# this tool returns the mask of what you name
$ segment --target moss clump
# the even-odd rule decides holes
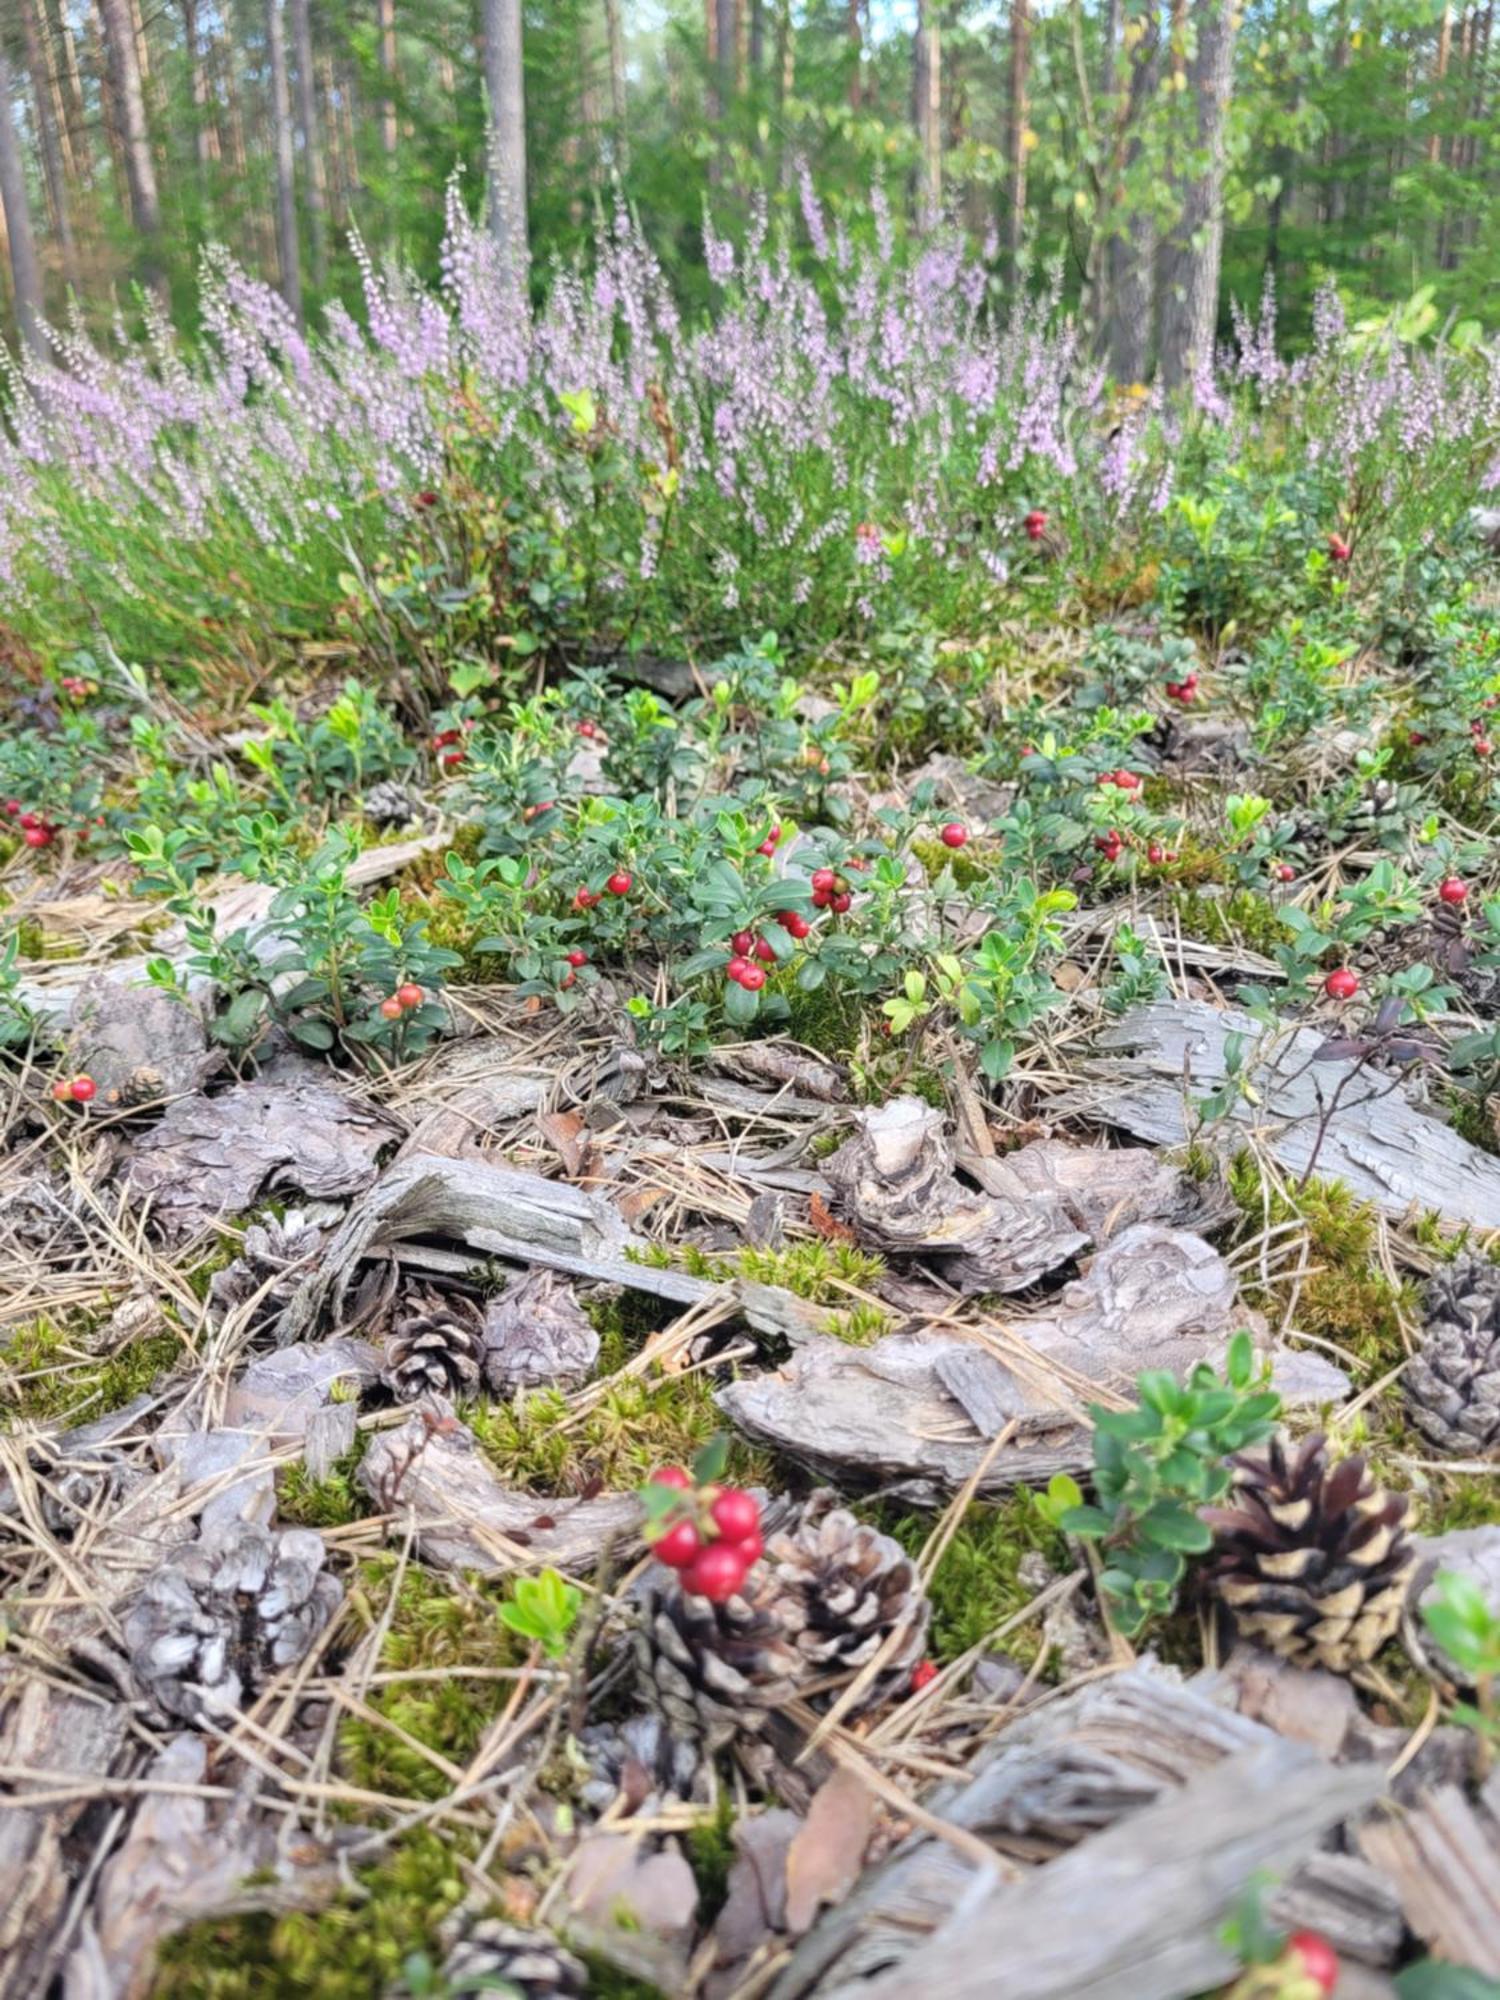
[[[1269,1224],[1300,1220],[1307,1233],[1312,1270],[1296,1291],[1295,1318],[1299,1330],[1332,1343],[1377,1376],[1399,1365],[1407,1353],[1401,1326],[1420,1312],[1415,1286],[1393,1283],[1373,1261],[1376,1227],[1376,1212],[1338,1183],[1311,1182],[1292,1199],[1267,1187],[1251,1155],[1243,1153],[1230,1165],[1229,1186],[1252,1234]],[[1293,1281],[1258,1287],[1247,1273],[1246,1296],[1273,1312],[1286,1304]]]
[[[1240,889],[1222,897],[1209,897],[1189,891],[1173,895],[1172,907],[1184,933],[1221,946],[1245,946],[1269,956],[1290,939],[1292,933],[1269,900],[1254,890]]]
[[[28,1422],[85,1422],[117,1410],[150,1388],[180,1361],[183,1350],[179,1337],[169,1332],[139,1340],[101,1360],[79,1351],[75,1336],[44,1317],[16,1330],[0,1352],[0,1385],[11,1414]]]
[[[945,1551],[928,1586],[933,1608],[931,1651],[937,1660],[947,1660],[984,1641],[1000,1623],[1024,1609],[1035,1593],[1017,1577],[1023,1556],[1035,1552],[1060,1571],[1072,1567],[1063,1536],[1044,1519],[1035,1493],[1020,1487],[1000,1505],[972,1505]],[[915,1557],[932,1533],[933,1518],[926,1515],[898,1515],[886,1508],[875,1517]],[[1039,1627],[1024,1625],[1004,1641],[1005,1649],[1024,1663],[1034,1658],[1040,1637]]]
[[[939,840],[914,840],[910,849],[921,864],[929,881],[935,881],[945,868],[950,869],[954,881],[961,890],[989,880],[1001,864],[999,849],[951,849]]]
[[[735,1815],[732,1797],[728,1791],[722,1791],[714,1815],[698,1822],[683,1837],[683,1848],[696,1880],[700,1896],[700,1920],[711,1923],[727,1899],[729,1871],[737,1855],[733,1837]]]
[[[789,981],[783,981],[788,1011],[785,1025],[792,1038],[806,1047],[836,1060],[843,1060],[857,1038],[860,1014],[858,1000],[837,982],[825,979],[821,985],[808,992]]]
[[[814,1304],[834,1308],[824,1330],[853,1344],[866,1344],[888,1329],[891,1315],[875,1303],[860,1299],[842,1310],[851,1290],[868,1291],[884,1273],[884,1262],[878,1255],[818,1238],[775,1251],[747,1248],[731,1256],[717,1255],[689,1246],[674,1255],[662,1246],[652,1246],[645,1259],[661,1268],[679,1268],[710,1283],[727,1284],[738,1278],[783,1289]]]
[[[527,1646],[499,1620],[500,1590],[431,1573],[412,1564],[402,1577],[379,1661],[380,1670],[425,1677],[385,1682],[369,1690],[369,1706],[395,1726],[389,1729],[361,1716],[348,1716],[340,1730],[340,1765],[351,1783],[366,1789],[418,1799],[440,1799],[452,1788],[452,1776],[393,1731],[397,1730],[460,1768],[470,1760],[485,1730],[512,1694],[512,1680],[469,1677],[460,1668],[501,1669],[521,1666]],[[396,1571],[395,1557],[379,1557],[363,1565],[349,1599],[349,1615],[368,1632],[388,1608]]]
[[[371,1504],[358,1486],[356,1475],[368,1442],[368,1434],[360,1433],[352,1450],[339,1459],[321,1480],[314,1480],[300,1461],[284,1469],[277,1480],[279,1518],[285,1523],[322,1529],[347,1525],[372,1512]]]
[[[380,1866],[357,1875],[362,1894],[316,1913],[237,1916],[195,1924],[170,1939],[162,1949],[152,1993],[153,2000],[320,2000],[370,2000],[398,1980],[407,1961],[417,1953],[440,1959],[437,1928],[466,1892],[458,1861],[473,1837],[421,1832],[407,1837]]]
[[[503,957],[494,953],[479,953],[474,950],[477,934],[471,922],[457,903],[437,893],[403,897],[402,904],[402,921],[422,923],[429,944],[457,953],[460,963],[447,969],[443,976],[446,984],[458,986],[480,984],[492,981],[501,973]]]

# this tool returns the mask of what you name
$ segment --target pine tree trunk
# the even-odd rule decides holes
[[[1018,270],[1024,234],[1026,196],[1028,95],[1031,23],[1029,0],[1011,0],[1010,16],[1007,149],[1008,163],[1008,184],[1006,192],[1004,242],[1011,276]]]
[[[271,114],[276,183],[276,229],[280,290],[299,327],[303,321],[295,178],[295,149],[282,6],[282,0],[266,0],[267,45],[271,87]]]
[[[76,291],[80,282],[60,130],[55,115],[55,98],[51,87],[53,72],[51,52],[46,43],[35,0],[19,0],[26,60],[31,82],[37,140],[52,221],[67,284]]]
[[[714,44],[721,115],[733,100],[736,83],[738,27],[735,0],[715,0],[715,29]]]
[[[1156,231],[1150,214],[1137,199],[1120,213],[1122,187],[1126,190],[1140,160],[1144,119],[1159,90],[1163,66],[1161,36],[1153,30],[1141,38],[1130,51],[1128,80],[1122,102],[1117,106],[1116,147],[1119,163],[1103,202],[1102,288],[1107,304],[1103,349],[1110,375],[1123,385],[1144,382],[1150,366],[1154,319]]]
[[[44,310],[41,275],[33,240],[22,157],[12,109],[12,74],[4,49],[0,43],[0,204],[4,210],[14,291],[15,316],[22,346],[40,359],[46,358],[47,346],[43,330]]]
[[[143,264],[150,282],[159,279],[161,214],[147,121],[135,20],[131,0],[97,0],[119,134],[131,219],[143,245]]]
[[[297,122],[303,158],[313,280],[320,291],[327,282],[327,177],[319,124],[309,0],[290,0],[293,45],[295,54]]]
[[[393,92],[396,72],[395,0],[378,0],[378,21],[380,37],[380,59],[382,71],[391,87],[382,101],[381,114],[382,146],[387,159],[394,158],[398,147],[398,128],[396,102]]]
[[[774,59],[776,123],[780,138],[779,177],[783,188],[789,187],[792,181],[793,155],[786,128],[789,108],[795,84],[795,34],[792,13],[792,0],[778,0]]]
[[[1233,54],[1239,22],[1236,0],[1198,0],[1197,45],[1188,81],[1188,99],[1195,111],[1193,142],[1177,180],[1178,217],[1167,243],[1161,274],[1159,368],[1167,388],[1188,384],[1200,368],[1211,365],[1217,317],[1223,226],[1223,188],[1226,164],[1225,132],[1232,85]]]
[[[919,154],[919,210],[933,220],[939,212],[942,198],[942,126],[941,47],[937,0],[919,0],[913,64],[914,118]]]
[[[197,0],[182,0],[184,46],[189,66],[191,96],[194,109],[194,136],[196,161],[201,174],[205,175],[210,164],[221,157],[217,126],[212,110],[207,69],[204,56]]]
[[[525,270],[528,255],[526,153],[521,0],[482,0],[486,81],[489,97],[489,225],[507,266],[518,274]]]
[[[1429,164],[1440,164],[1443,153],[1443,137],[1440,123],[1441,111],[1444,93],[1443,88],[1448,72],[1451,48],[1452,21],[1450,6],[1444,5],[1441,17],[1433,65],[1430,113],[1434,120],[1434,127],[1428,138],[1426,156]]]
[[[621,176],[629,172],[625,52],[620,0],[604,0],[609,72],[611,115],[613,127],[613,161]]]
[[[48,9],[48,23],[62,52],[61,74],[59,79],[60,123],[64,133],[71,173],[82,185],[93,186],[93,171],[77,46],[72,26],[58,0],[53,0]]]

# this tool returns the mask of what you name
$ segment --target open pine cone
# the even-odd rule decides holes
[[[586,1967],[548,1933],[525,1929],[494,1917],[474,1923],[446,1956],[441,1969],[441,1991],[452,2000],[466,2000],[486,1994],[515,1994],[521,2000],[580,2000],[589,1991]]]
[[[891,1655],[857,1706],[874,1706],[906,1687],[924,1651],[931,1610],[912,1561],[893,1539],[858,1521],[824,1488],[810,1497],[789,1526],[771,1535],[764,1557],[752,1567],[739,1593],[722,1606],[686,1593],[665,1569],[652,1584],[636,1639],[638,1668],[647,1699],[677,1728],[717,1750],[740,1733],[755,1734],[768,1711],[809,1692],[819,1683],[846,1676],[872,1660],[892,1633],[899,1634]]]
[[[1262,1448],[1235,1455],[1233,1505],[1204,1512],[1216,1538],[1209,1574],[1215,1590],[1231,1610],[1241,1633],[1296,1663],[1344,1672],[1375,1655],[1398,1625],[1415,1558],[1403,1528],[1408,1499],[1379,1489],[1358,1453],[1329,1467],[1327,1439],[1318,1432],[1292,1447],[1279,1437]]]
[[[277,1533],[253,1523],[238,1523],[218,1535],[174,1549],[147,1579],[124,1619],[124,1636],[136,1677],[165,1713],[191,1720],[234,1713],[280,1671],[300,1660],[332,1617],[343,1596],[338,1582],[323,1570],[325,1551],[321,1536],[312,1529],[292,1529]]]
[[[280,1220],[273,1218],[247,1227],[238,1258],[212,1277],[209,1294],[211,1305],[223,1316],[255,1299],[248,1329],[253,1333],[269,1326],[283,1311],[298,1281],[305,1275],[323,1242],[323,1232],[299,1211],[291,1210]]]
[[[1403,1385],[1409,1416],[1425,1438],[1441,1452],[1462,1456],[1500,1447],[1500,1267],[1480,1257],[1462,1256],[1436,1272],[1424,1290],[1425,1330],[1420,1349],[1407,1366]]]
[[[386,1345],[381,1380],[401,1402],[415,1401],[428,1394],[456,1398],[472,1393],[479,1384],[485,1340],[483,1311],[464,1295],[417,1292],[404,1301]]]

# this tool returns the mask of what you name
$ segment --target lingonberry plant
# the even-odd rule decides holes
[[[641,1492],[647,1543],[657,1560],[677,1572],[683,1591],[720,1604],[735,1595],[763,1551],[759,1503],[747,1491],[720,1483],[727,1460],[727,1440],[720,1436],[695,1458],[691,1474],[676,1465],[657,1468]]]

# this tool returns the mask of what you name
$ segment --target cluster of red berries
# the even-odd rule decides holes
[[[12,798],[4,801],[4,813],[18,823],[24,845],[34,849],[40,849],[49,846],[56,836],[57,826],[40,813],[26,810],[20,800]]]
[[[774,856],[782,835],[782,829],[779,823],[772,825],[766,837],[758,844],[757,852],[768,858]]]
[[[87,1103],[93,1100],[97,1093],[97,1086],[93,1078],[86,1074],[81,1074],[70,1080],[60,1079],[53,1084],[51,1093],[54,1100],[61,1103],[70,1102]]]
[[[1352,554],[1352,546],[1340,534],[1333,532],[1327,537],[1327,544],[1330,557],[1335,563],[1346,564],[1350,561]]]
[[[622,897],[629,893],[633,885],[633,876],[626,870],[616,870],[606,879],[605,888],[613,896]],[[585,912],[596,906],[602,899],[602,892],[591,890],[585,885],[578,888],[573,899],[573,907],[576,911]]]
[[[1128,837],[1115,828],[1109,828],[1106,833],[1095,837],[1094,846],[1103,859],[1111,863],[1118,862],[1126,848],[1132,844]],[[1158,866],[1175,862],[1178,857],[1177,850],[1167,848],[1154,838],[1146,847],[1145,856],[1149,865]]]
[[[98,692],[98,683],[77,675],[63,675],[59,681],[64,692],[74,701],[83,701]]]
[[[831,909],[835,914],[844,914],[852,905],[852,892],[847,878],[842,872],[826,867],[812,871],[811,879],[812,901],[815,907]]]
[[[1185,705],[1190,705],[1197,698],[1199,678],[1195,670],[1179,681],[1169,681],[1165,683],[1165,692],[1168,697]]]
[[[388,1020],[399,1020],[408,1012],[420,1006],[425,998],[424,989],[414,982],[403,982],[392,994],[380,1003],[379,1013]]]
[[[1098,781],[1099,787],[1113,786],[1128,793],[1139,790],[1143,781],[1139,775],[1125,769],[1121,769],[1101,775]]]
[[[1481,757],[1489,757],[1493,751],[1493,742],[1485,732],[1485,724],[1478,719],[1470,723],[1472,744],[1475,754]]]
[[[436,733],[431,739],[431,747],[438,752],[440,766],[451,771],[464,761],[465,751],[462,740],[464,733],[473,727],[472,721],[467,721],[460,727],[451,727]]]
[[[1028,539],[1038,543],[1044,537],[1049,517],[1045,510],[1033,509],[1024,517],[1023,526]]]
[[[753,1564],[763,1553],[759,1507],[752,1495],[741,1489],[719,1485],[698,1486],[683,1468],[669,1465],[652,1473],[650,1484],[679,1491],[684,1497],[646,1530],[655,1559],[678,1571],[683,1591],[717,1603],[725,1602],[739,1590]]]

